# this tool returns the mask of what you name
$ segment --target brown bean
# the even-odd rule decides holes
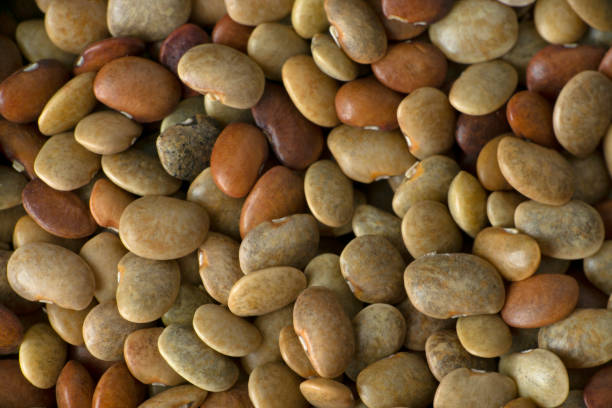
[[[385,56],[378,61],[372,64],[372,70],[377,79],[386,86],[396,91],[404,93],[410,93],[421,87],[432,87],[437,88],[441,86],[445,80],[447,69],[447,61],[441,51],[435,45],[416,41],[407,43],[400,43],[390,46]]]
[[[545,147],[556,148],[558,143],[553,132],[552,121],[552,107],[548,101],[535,91],[522,91],[515,94],[508,102],[506,109],[507,118],[512,130],[517,136],[522,137]]]
[[[487,142],[500,134],[508,132],[511,130],[506,118],[505,108],[502,108],[490,114],[478,116],[467,115],[462,113],[458,116],[455,136],[457,143],[466,155],[475,157]]]
[[[162,44],[160,50],[159,59],[162,64],[176,74],[178,63],[183,54],[191,48],[199,44],[208,43],[211,41],[209,35],[201,28],[194,24],[188,23],[178,27],[168,35]]]
[[[10,354],[16,352],[23,339],[24,329],[18,317],[8,308],[0,304],[0,354]]]
[[[319,375],[325,378],[333,378],[343,373],[350,361],[355,350],[355,339],[352,325],[335,295],[331,290],[321,287],[311,287],[304,290],[297,299],[293,314],[293,324],[295,331],[299,338],[313,367]]]
[[[78,75],[86,72],[97,71],[107,63],[115,59],[127,56],[136,56],[142,54],[145,48],[144,42],[140,39],[132,37],[115,37],[105,39],[91,43],[82,51],[79,57],[76,61],[73,70],[74,74]]]
[[[32,385],[22,374],[18,359],[6,359],[0,361],[0,403],[3,407],[10,408],[20,408],[24,406],[53,406],[55,402],[54,394],[52,389],[43,390]]]
[[[425,5],[417,1],[383,0],[382,5],[384,14],[388,18],[405,22],[414,23],[423,23],[430,24],[443,18],[451,9],[453,5],[452,0],[436,0]]]
[[[69,360],[61,371],[56,384],[56,395],[57,403],[59,408],[83,408],[91,406],[94,392],[94,382],[86,368],[80,362],[73,360]]]
[[[275,166],[262,175],[253,187],[242,207],[240,218],[240,236],[245,237],[248,232],[263,221],[269,221],[286,216],[291,214],[303,212],[305,208],[305,200],[303,188],[303,181],[296,173],[283,166]]]
[[[136,408],[144,398],[145,394],[145,386],[133,378],[124,362],[117,362],[104,373],[97,384],[94,391],[92,407],[100,408],[105,407],[120,406],[126,408]]]
[[[48,101],[62,85],[68,81],[69,74],[66,68],[56,60],[44,59],[33,63],[16,71],[0,83],[0,112],[4,118],[17,123],[27,123],[36,120]],[[25,99],[29,103],[22,103]]]
[[[551,274],[537,275],[518,282],[513,282],[508,289],[506,302],[501,312],[502,317],[506,323],[514,327],[527,328],[536,328],[550,325],[563,319],[572,312],[578,300],[578,285],[572,277],[564,275]]]
[[[226,126],[215,143],[211,156],[211,171],[215,182],[223,192],[232,197],[240,198],[246,196],[254,184],[259,174],[259,170],[267,159],[268,149],[266,140],[262,132],[254,126],[243,123],[237,123]]]
[[[536,92],[553,101],[558,95],[565,84],[575,75],[585,70],[596,70],[604,54],[604,49],[589,45],[580,45],[576,47],[565,47],[561,45],[549,45],[536,53],[530,61],[526,73],[528,91]]]
[[[247,47],[248,39],[254,27],[249,26],[237,23],[227,14],[216,22],[211,35],[213,44],[215,43],[229,46],[245,53],[247,52]]]
[[[398,127],[396,112],[402,98],[400,94],[389,89],[373,77],[361,78],[349,82],[340,87],[335,97],[335,106],[338,117],[341,122],[351,126],[369,128],[379,130],[392,130]]]

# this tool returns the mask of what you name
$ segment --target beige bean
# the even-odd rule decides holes
[[[433,155],[443,153],[449,150],[454,143],[455,114],[447,96],[441,91],[435,88],[423,87],[412,92],[402,100],[397,110],[397,117],[400,128],[405,137],[411,152],[415,157],[422,160]]]
[[[213,392],[219,392],[229,389],[237,381],[239,373],[238,368],[231,360],[209,347],[198,338],[193,329],[187,326],[171,325],[164,329],[158,340],[159,352],[169,365],[181,376],[194,385],[202,389]]]
[[[240,245],[235,241],[228,237],[218,233],[210,232],[204,243],[200,246],[198,254],[200,276],[206,290],[214,299],[223,304],[227,304],[230,291],[235,282],[237,281],[244,275],[240,268],[239,261],[239,251]]]
[[[357,206],[353,215],[352,228],[355,236],[359,237],[365,235],[381,235],[391,242],[404,258],[408,255],[402,237],[401,226],[402,220],[394,215],[371,205],[364,204]]]
[[[225,126],[231,123],[238,122],[253,123],[253,118],[250,109],[238,109],[225,105],[217,100],[213,94],[206,94],[204,98],[204,103],[206,114],[217,121],[223,126]]]
[[[490,359],[485,359],[471,355],[464,349],[459,340],[456,331],[444,329],[432,333],[427,339],[425,350],[427,360],[429,368],[438,381],[442,381],[444,377],[456,369],[464,367],[470,369],[474,369],[486,371],[495,371],[497,364],[496,360]]]
[[[518,24],[516,15],[511,8],[493,0],[462,0],[456,2],[449,14],[439,21],[431,25],[429,32],[430,40],[451,60],[463,64],[483,62],[497,58],[507,53],[516,43],[518,35]],[[483,20],[482,16],[487,16]]]
[[[421,351],[425,350],[426,342],[430,335],[439,330],[450,328],[454,328],[456,319],[439,319],[431,317],[417,310],[412,303],[408,298],[396,306],[405,318],[407,327],[406,336],[403,346],[410,350]]]
[[[385,238],[379,235],[365,235],[354,239],[345,247],[340,256],[340,265],[342,273],[353,293],[359,300],[369,303],[396,303],[402,300],[405,295],[401,287],[402,272],[405,266],[404,260],[398,250]]]
[[[435,380],[428,369],[426,363],[422,357],[414,353],[401,352],[371,364],[361,372],[357,378],[357,391],[361,400],[370,408],[378,408],[399,406],[416,407],[426,407],[432,402],[436,385]]]
[[[168,311],[163,314],[161,318],[164,325],[176,324],[187,325],[192,324],[194,314],[198,307],[204,304],[214,303],[213,299],[201,286],[197,286],[187,283],[182,283],[179,289],[178,295],[175,301]]]
[[[381,178],[402,174],[414,164],[415,158],[411,155],[407,144],[399,131],[378,131],[352,127],[345,125],[340,125],[331,131],[327,140],[327,145],[333,156],[345,175],[351,179],[363,183],[370,183]]]
[[[585,368],[598,366],[612,359],[611,339],[608,335],[612,327],[612,309],[577,309],[569,317],[539,330],[538,337],[538,347],[550,350],[562,359],[567,368]]]
[[[362,363],[364,367],[374,362],[390,355],[400,350],[404,342],[406,335],[406,322],[401,312],[396,308],[388,304],[376,303],[368,306],[360,311],[353,319],[353,326],[355,334],[356,347],[355,354],[355,359]]]
[[[555,407],[562,403],[567,398],[569,391],[569,381],[567,371],[561,360],[552,352],[542,349],[535,349],[526,352],[509,354],[502,357],[499,364],[499,372],[512,378],[516,383],[520,396],[529,398],[542,407]]]
[[[419,201],[430,200],[446,203],[449,188],[453,179],[460,170],[459,165],[452,159],[445,156],[434,155],[416,163],[406,171],[406,176],[395,192],[392,202],[392,206],[394,211],[398,216],[403,218],[410,206]]]
[[[206,115],[213,117],[205,108],[204,98],[201,96],[195,96],[193,97],[185,98],[176,105],[175,109],[162,120],[160,127],[160,133],[162,133],[168,128],[185,121],[190,118],[194,117],[198,114]]]
[[[282,71],[282,80],[288,94],[298,110],[310,121],[320,126],[328,127],[332,127],[338,124],[339,120],[336,113],[334,100],[338,89],[337,81],[323,73],[317,66],[312,57],[305,55],[297,55],[290,58],[283,64]]]
[[[123,355],[124,342],[127,336],[133,331],[146,327],[146,325],[129,322],[121,317],[117,308],[116,300],[112,299],[99,304],[92,308],[86,317],[83,323],[83,338],[88,351],[98,359],[106,361],[115,361],[121,359]]]
[[[339,382],[322,378],[316,378],[303,381],[300,385],[300,390],[302,394],[308,402],[315,406],[325,408],[352,408],[355,402],[351,390],[345,385]]]
[[[509,351],[512,343],[512,337],[509,328],[504,322],[498,314],[493,315],[477,315],[473,316],[459,317],[456,328],[458,337],[463,347],[470,353],[477,356],[487,358],[498,357]]]
[[[311,46],[311,52],[315,63],[320,70],[329,76],[340,81],[351,81],[357,78],[358,74],[358,65],[348,57],[341,48],[337,45],[332,37],[326,33],[317,33],[312,37]],[[327,18],[325,22],[327,25]]]
[[[338,255],[327,253],[316,256],[309,262],[304,271],[308,281],[308,287],[315,286],[321,286],[331,290],[335,295],[349,318],[353,318],[362,307],[362,303],[354,296],[342,275]]]
[[[31,383],[38,388],[48,389],[54,386],[64,364],[67,353],[66,343],[58,336],[48,324],[44,323],[38,323],[29,328],[25,334],[19,349],[19,363],[23,376]]]
[[[83,239],[72,239],[62,238],[51,234],[43,229],[28,215],[24,215],[19,218],[14,226],[11,230],[12,234],[12,242],[15,249],[32,242],[45,242],[61,246],[75,252],[77,252],[83,243]],[[22,208],[20,205],[13,208]]]
[[[116,295],[117,305],[120,315],[128,321],[136,323],[148,323],[157,320],[172,306],[179,292],[180,280],[180,271],[177,261],[154,260],[143,258],[129,252],[117,264],[118,274],[118,283]]]
[[[518,83],[518,75],[515,69],[509,63],[499,60],[471,65],[463,71],[457,80],[453,83],[449,95],[449,102],[454,108],[463,113],[471,115],[485,115],[493,112],[500,108],[512,95]]]
[[[540,36],[550,43],[557,44],[564,44],[577,42],[586,31],[587,26],[574,11],[569,5],[567,0],[545,0],[537,2],[534,11],[534,18],[535,26]]]
[[[333,378],[344,372],[355,352],[355,338],[352,326],[348,317],[344,312],[334,293],[327,288],[314,286],[306,289],[302,292],[296,301],[293,314],[293,323],[294,329],[299,338],[314,369],[322,378]]]
[[[205,239],[209,228],[209,218],[205,210],[200,206],[191,202],[163,196],[147,196],[131,202],[125,209],[120,218],[119,235],[125,247],[136,255],[152,259],[161,260],[176,259],[195,251]]]
[[[473,176],[465,171],[460,171],[455,177],[451,183],[448,192],[448,205],[451,216],[458,226],[471,237],[475,237],[478,232],[486,225],[486,203],[487,197],[485,191],[477,179]]]
[[[612,241],[607,240],[603,244],[599,251],[583,260],[583,270],[588,280],[601,290],[608,295],[612,293],[612,276],[609,275],[612,273],[611,262],[612,264]]]
[[[121,259],[127,252],[117,235],[107,232],[102,232],[86,242],[81,249],[79,255],[90,265],[94,275],[95,282],[94,297],[101,303],[115,298],[117,287],[117,265]]]
[[[485,189],[492,191],[501,190],[511,190],[512,186],[507,182],[500,170],[497,155],[497,149],[500,142],[505,136],[510,136],[513,134],[503,134],[492,139],[485,144],[478,155],[476,166],[477,177]]]
[[[557,258],[570,260],[584,258],[592,255],[598,251],[604,242],[604,226],[600,215],[594,208],[583,202],[574,200],[560,206],[554,206],[538,203],[532,200],[521,203],[516,209],[514,217],[516,228],[534,238],[537,242],[543,255],[551,256]]]
[[[92,302],[88,307],[82,310],[73,310],[63,308],[54,304],[49,304],[46,306],[46,310],[50,325],[59,336],[66,342],[72,345],[79,346],[84,344],[84,341],[82,331],[83,323],[89,311],[96,305]]]
[[[470,407],[479,408],[503,406],[517,396],[517,387],[513,380],[507,376],[495,372],[489,373],[484,373],[478,372],[464,368],[458,368],[450,373],[442,379],[435,394],[434,405],[437,408],[449,408]]]
[[[316,376],[316,372],[309,360],[292,325],[284,327],[280,332],[278,341],[280,353],[283,360],[294,372],[304,378],[308,378]]]
[[[25,245],[14,251],[9,259],[7,266],[7,275],[10,286],[19,296],[32,301],[44,301],[56,304],[61,307],[76,310],[81,310],[87,307],[93,298],[94,284],[94,278],[91,268],[82,258],[70,251],[57,245],[40,242],[34,242]]]
[[[307,403],[300,392],[299,383],[299,378],[288,368],[284,364],[272,362],[258,367],[249,375],[248,388],[249,397],[255,408],[273,408],[294,407],[296,408],[307,407]]]
[[[278,266],[252,272],[238,280],[231,288],[228,299],[228,306],[231,312],[238,316],[254,316],[266,314],[282,308],[294,301],[306,286],[306,278],[301,271],[292,267],[286,267]]]
[[[219,44],[201,44],[190,49],[180,58],[178,66],[178,74],[181,80],[191,88],[201,93],[208,93],[214,95],[221,103],[234,108],[245,109],[254,106],[263,94],[265,82],[264,73],[257,63],[242,53],[230,47]]]
[[[93,84],[96,73],[92,72],[88,72],[76,76],[59,89],[49,100],[43,109],[38,119],[38,125],[41,132],[46,135],[52,135],[69,130],[72,128],[95,107],[96,101],[93,90]]]
[[[511,281],[519,281],[525,279],[534,274],[540,263],[541,256],[540,249],[536,241],[528,235],[520,233],[517,230],[492,227],[488,227],[480,231],[474,240],[473,249],[473,253],[492,263],[504,278]]]
[[[73,132],[69,132],[56,135],[47,140],[39,152],[34,163],[34,169],[37,176],[49,186],[57,190],[64,191],[74,190],[85,185],[91,181],[100,168],[100,157],[97,155],[87,150],[76,141]]]
[[[349,222],[353,214],[353,187],[352,183],[342,172],[339,166],[335,163],[329,160],[322,160],[316,162],[309,166],[305,176],[304,185],[305,195],[308,206],[316,219],[326,225],[333,227],[339,227]]]
[[[384,56],[387,48],[387,39],[384,27],[375,12],[365,0],[326,0],[324,5],[327,18],[331,25],[330,32],[348,56],[354,61],[363,64],[369,64],[377,61]]]
[[[103,156],[101,160],[102,169],[107,177],[118,186],[131,193],[138,195],[152,195],[159,194],[163,195],[175,193],[180,187],[181,181],[167,174],[158,159],[154,158],[139,150],[133,148],[116,154]]]
[[[590,26],[602,31],[612,31],[612,6],[608,1],[597,0],[590,3],[586,3],[574,0],[567,0],[568,4],[579,17]]]
[[[583,71],[571,78],[563,87],[555,103],[553,111],[553,126],[555,137],[564,148],[575,156],[584,157],[593,152],[598,146],[600,141],[605,135],[612,117],[612,81],[603,74],[595,71]]]
[[[474,255],[457,253],[459,254],[439,254],[424,256],[412,262],[406,269],[404,277],[404,282],[409,299],[418,310],[427,315],[436,318],[441,319],[463,315],[488,314],[499,312],[504,304],[505,292],[502,280],[495,268],[488,262]]]
[[[526,200],[526,198],[515,192],[494,191],[488,196],[486,209],[488,221],[493,227],[512,228],[514,227],[514,213],[517,206],[522,202]]]
[[[103,111],[90,114],[80,120],[76,125],[74,132],[74,136],[76,141],[88,150],[94,153],[104,155],[114,154],[128,149],[136,140],[140,135],[142,131],[142,126],[123,115],[117,112],[111,111]]]
[[[610,188],[610,177],[601,152],[596,151],[583,158],[573,157],[575,156],[568,157],[568,161],[572,167],[574,173],[580,177],[574,177],[574,199],[580,200],[592,205],[597,203],[605,199]]]
[[[304,39],[297,35],[292,27],[278,23],[261,23],[252,31],[247,44],[247,50],[248,54],[255,62],[259,64],[267,78],[274,80],[281,80],[281,69],[286,60],[295,55],[308,53],[308,45]]]
[[[262,342],[259,348],[241,359],[242,366],[247,373],[251,372],[258,366],[271,362],[278,362],[282,361],[279,345],[279,338],[281,330],[288,325],[293,326],[293,304],[292,304],[273,312],[255,318],[254,324],[260,332],[262,336]]]
[[[182,385],[166,389],[158,394],[148,399],[139,406],[139,408],[162,408],[168,406],[180,406],[186,404],[197,404],[202,402],[206,399],[208,392],[190,384],[188,385]]]
[[[324,7],[324,0],[294,0],[291,16],[291,23],[297,33],[302,37],[306,39],[313,38],[316,34],[321,33],[327,28],[329,24]]]
[[[2,190],[0,193],[0,210],[4,210],[21,204],[21,192],[27,183],[26,178],[22,175],[10,168],[5,166],[0,166],[0,185],[2,186]]]
[[[290,13],[294,1],[288,0],[273,0],[269,1],[255,0],[248,0],[244,1],[236,0],[226,0],[225,4],[227,12],[232,19],[238,23],[251,26],[255,26],[261,23],[279,20],[286,16]]]
[[[240,244],[239,255],[240,267],[244,274],[263,269],[278,266],[289,266],[302,269],[316,254],[319,242],[319,234],[315,218],[308,214],[297,214],[270,221],[263,222],[248,232]]]
[[[453,220],[447,207],[443,204],[436,201],[425,200],[417,202],[410,207],[403,219],[401,227],[403,241],[410,254],[415,258],[433,252],[440,253],[457,252],[461,250],[463,242],[461,232]]]
[[[254,351],[260,346],[262,339],[261,334],[257,328],[250,323],[243,319],[234,315],[224,307],[213,304],[207,304],[201,306],[197,309],[193,318],[193,326],[196,333],[200,339],[210,347],[222,354],[232,357],[239,357],[244,356]]]
[[[191,184],[187,193],[187,200],[197,203],[205,208],[210,217],[211,229],[218,232],[225,234],[234,239],[240,239],[239,226],[240,214],[244,199],[232,198],[223,193],[216,185],[213,180],[210,168],[206,168]]]

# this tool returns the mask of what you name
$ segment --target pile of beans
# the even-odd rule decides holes
[[[0,9],[0,408],[48,407],[71,408],[364,408],[612,408],[612,0],[3,0]]]

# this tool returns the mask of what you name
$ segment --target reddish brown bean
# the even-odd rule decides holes
[[[173,31],[168,36],[163,42],[160,49],[159,58],[160,62],[176,74],[179,59],[186,51],[196,45],[210,42],[210,37],[205,31],[195,24],[188,23],[180,26]]]
[[[383,0],[382,3],[384,15],[389,18],[411,23],[426,23],[430,24],[441,19],[449,12],[453,5],[453,0],[432,0],[425,2],[418,0]]]
[[[13,166],[21,171],[25,170],[26,174],[31,178],[37,177],[34,168],[34,161],[39,151],[46,140],[38,130],[35,125],[25,125],[17,124],[4,120],[0,120],[0,151],[5,155],[7,159],[13,162]]]
[[[89,208],[93,218],[98,225],[102,227],[118,230],[120,217],[123,211],[127,205],[137,198],[106,179],[99,179],[94,183],[89,200]]]
[[[604,408],[612,406],[612,366],[607,366],[597,371],[591,378],[584,389],[584,402],[588,408]]]
[[[262,132],[255,126],[244,123],[232,123],[225,127],[217,139],[213,148],[210,161],[210,166],[214,182],[224,193],[231,197],[238,198],[246,196],[259,176],[259,172],[268,156],[268,147],[266,139]]]
[[[318,159],[323,148],[323,138],[321,128],[306,119],[294,105],[289,96],[282,86],[268,81],[263,96],[251,110],[255,122],[264,132],[276,156],[283,165],[298,170],[302,170]]]
[[[9,38],[0,34],[0,54],[2,57],[0,60],[0,82],[17,70],[22,66],[22,58],[18,46]]]
[[[490,114],[479,116],[475,116],[464,114],[458,116],[455,137],[459,146],[467,156],[476,157],[484,145],[493,138],[499,135],[510,131],[510,127],[506,118],[506,110],[505,106]]]
[[[39,389],[34,386],[22,375],[18,359],[8,359],[6,360],[0,360],[0,406],[3,408],[43,407],[49,407],[54,406],[54,396],[53,389]]]
[[[71,192],[54,190],[39,179],[34,179],[26,185],[22,192],[22,198],[24,209],[41,228],[54,235],[66,238],[82,238],[90,235],[96,230],[97,226],[91,215],[87,206],[75,193]]]
[[[399,43],[389,47],[386,55],[380,60],[372,64],[372,71],[379,81],[393,90],[404,93],[409,93],[419,88],[428,86],[439,88],[445,80],[448,66],[444,55],[435,45],[428,43],[415,41]]]
[[[345,124],[356,127],[373,128],[381,130],[392,130],[398,128],[397,113],[397,109],[402,99],[402,95],[388,88],[382,84],[374,77],[361,78],[349,82],[340,87],[335,97],[335,106],[338,117]]]
[[[574,309],[578,300],[579,288],[575,279],[567,275],[553,274],[539,274],[521,281],[514,282],[508,287],[505,304],[501,312],[501,317],[509,326],[521,328],[534,328],[546,326],[561,320],[571,313]]]
[[[136,408],[144,398],[145,394],[145,389],[144,385],[133,378],[124,362],[117,362],[104,373],[96,386],[93,396],[92,408],[105,408],[109,407]]]
[[[542,146],[554,148],[559,146],[553,131],[552,120],[552,107],[550,102],[536,92],[528,91],[522,91],[515,94],[508,102],[506,109],[507,120],[512,130],[517,136],[525,138]]]
[[[74,360],[69,360],[60,373],[56,385],[56,397],[58,408],[82,408],[91,407],[94,389],[94,382],[86,368],[80,363]]]
[[[249,26],[243,25],[238,23],[233,20],[227,14],[219,20],[215,25],[212,32],[212,40],[214,43],[226,45],[236,49],[247,54],[247,45],[250,35],[254,28]]]
[[[47,102],[63,84],[69,80],[69,71],[57,60],[46,59],[32,63],[13,73],[0,84],[0,114],[10,121],[18,123],[28,123],[36,120]]]
[[[240,234],[242,238],[252,229],[262,222],[277,219],[289,215],[304,212],[306,206],[302,179],[298,174],[284,166],[275,166],[261,176],[247,197],[242,208],[240,218]]]
[[[10,354],[16,352],[19,345],[23,339],[24,329],[18,317],[9,309],[0,303],[0,355],[5,354]]]
[[[599,64],[603,57],[605,50],[598,47],[587,45],[581,45],[574,47],[565,47],[561,45],[549,45],[541,50],[532,57],[527,67],[526,74],[527,88],[531,91],[537,92],[549,99],[554,100],[558,95],[563,87],[573,76],[582,71],[587,70],[597,70]]]
[[[399,41],[406,40],[416,37],[421,34],[427,29],[427,25],[415,25],[411,23],[406,23],[401,21],[389,19],[384,15],[382,8],[382,0],[366,0],[375,11],[382,22],[386,32],[387,36],[390,40],[395,40]]]
[[[78,75],[85,72],[97,71],[107,63],[115,59],[126,56],[136,56],[142,54],[145,49],[145,44],[143,40],[133,37],[113,37],[94,42],[88,45],[76,61],[73,70],[74,74]]]
[[[127,113],[133,119],[140,122],[153,122],[162,119],[171,112],[179,101],[181,94],[181,85],[175,76],[161,65],[143,58],[131,56],[127,56],[112,61],[103,66],[95,77],[94,84],[94,93],[97,99],[111,108]]]
[[[606,53],[602,59],[598,69],[601,72],[611,79],[612,79],[612,46]]]

